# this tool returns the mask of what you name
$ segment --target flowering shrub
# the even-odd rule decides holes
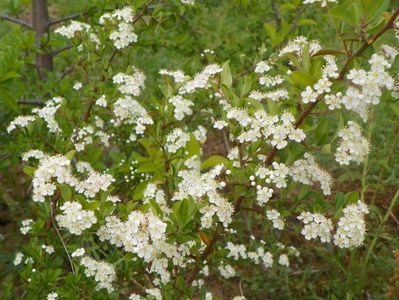
[[[362,40],[343,39],[344,48],[330,49],[317,40],[317,36],[298,36],[275,44],[275,49],[254,63],[251,69],[242,75],[231,72],[229,60],[221,63],[209,49],[204,55],[214,56],[192,75],[171,66],[159,70],[159,79],[147,77],[146,71],[135,66],[134,58],[123,64],[116,62],[141,40],[138,21],[144,12],[128,6],[100,14],[88,24],[75,20],[54,30],[73,45],[72,52],[82,71],[69,74],[63,92],[51,91],[45,105],[15,119],[7,127],[8,134],[31,141],[21,155],[25,173],[32,177],[31,199],[35,204],[35,213],[30,220],[21,221],[21,233],[29,237],[27,245],[16,254],[14,263],[30,296],[51,299],[185,299],[195,295],[203,299],[213,299],[206,280],[218,275],[227,280],[239,277],[242,264],[251,265],[260,272],[283,272],[301,265],[301,254],[295,246],[298,239],[315,242],[333,251],[350,251],[363,245],[366,233],[368,206],[356,193],[338,196],[330,170],[334,161],[340,165],[363,164],[371,150],[362,128],[373,106],[378,104],[385,93],[395,96],[398,89],[397,75],[392,70],[398,53],[393,44],[380,44],[382,38],[399,32],[397,21],[399,11],[372,5],[373,1],[355,1],[353,6],[362,22]],[[335,19],[326,24],[348,31],[359,24],[349,20],[344,12],[350,1],[307,1],[290,4],[301,9],[314,9]],[[247,223],[245,216],[247,212],[255,214],[253,221],[267,230],[267,236],[237,235]],[[216,153],[206,152],[210,137],[223,140],[224,149]],[[175,9],[195,9],[199,1],[182,1]],[[246,299],[244,293],[233,298]]]

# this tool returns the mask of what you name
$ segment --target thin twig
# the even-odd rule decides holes
[[[55,222],[54,217],[53,209],[50,203],[50,212],[53,225],[62,243],[64,249],[67,255],[72,271],[72,272],[75,276],[75,273],[76,275],[72,260],[70,256],[65,243],[63,239]]]
[[[50,26],[52,26],[62,22],[67,21],[73,19],[74,19],[83,15],[83,13],[76,13],[74,14],[73,14],[62,17],[52,20],[47,24]]]
[[[18,18],[14,17],[8,15],[0,14],[0,18],[4,20],[12,22],[28,28],[31,29],[32,29],[32,25],[29,23],[25,21]]]
[[[59,54],[64,51],[71,49],[74,46],[72,45],[69,45],[62,47],[53,51],[52,53],[53,57]]]
[[[276,24],[278,28],[280,28],[282,23],[282,18],[280,14],[279,8],[278,8],[276,0],[272,0],[271,4],[274,15],[276,20]]]
[[[18,99],[17,104],[20,104],[29,105],[42,107],[45,106],[45,103],[41,101],[37,100],[19,100]]]
[[[154,1],[155,0],[151,0],[147,2],[143,8],[134,18],[132,22],[132,24],[134,24],[143,16],[145,12]]]

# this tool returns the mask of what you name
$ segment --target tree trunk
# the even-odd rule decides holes
[[[51,71],[53,68],[53,56],[51,50],[43,41],[46,39],[49,39],[49,16],[48,11],[47,0],[32,0],[32,27],[35,32],[36,36],[36,44],[40,50],[36,55],[36,66],[38,74],[40,80],[46,80],[46,71]]]

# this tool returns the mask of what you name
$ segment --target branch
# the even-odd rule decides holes
[[[48,26],[52,26],[69,20],[74,19],[83,15],[85,14],[83,13],[76,13],[74,14],[73,14],[62,17],[49,21]]]
[[[62,47],[53,51],[52,53],[53,57],[59,54],[64,51],[71,49],[74,46],[72,45],[69,45]]]
[[[42,107],[45,106],[45,103],[39,100],[19,100],[18,99],[17,104],[23,104],[27,105],[38,106]]]
[[[132,24],[134,24],[143,16],[145,12],[148,8],[154,1],[155,0],[151,0],[147,2],[143,8],[134,18],[132,22]]]
[[[399,14],[399,9],[397,9],[390,18],[384,27],[376,34],[369,40],[364,42],[364,44],[360,47],[356,53],[349,57],[348,58],[345,63],[339,74],[339,76],[338,80],[340,80],[344,79],[344,77],[348,69],[350,64],[355,58],[360,56],[364,51],[378,39],[387,31],[395,27],[395,21]]]
[[[32,29],[32,25],[29,23],[25,21],[18,18],[14,17],[8,15],[0,14],[0,18],[4,20],[12,22],[28,28],[31,29]]]
[[[276,0],[272,0],[271,4],[272,8],[276,21],[276,23],[277,27],[281,27],[282,19],[280,14],[279,9],[277,5]]]

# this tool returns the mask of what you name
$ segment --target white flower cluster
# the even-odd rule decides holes
[[[170,153],[175,153],[180,149],[186,146],[186,145],[190,140],[190,134],[184,131],[180,128],[175,128],[173,131],[166,136],[166,142],[165,146],[166,150]]]
[[[223,278],[228,279],[233,277],[236,276],[236,272],[232,266],[230,265],[225,265],[223,264],[218,267],[218,269],[220,274]]]
[[[135,68],[133,68],[133,73],[134,74],[130,75],[123,73],[119,73],[114,76],[113,77],[113,83],[118,85],[118,89],[122,94],[126,95],[139,96],[141,92],[141,91],[145,86],[145,80],[146,78],[143,72]]]
[[[125,123],[130,125],[135,124],[135,128],[134,129],[137,135],[143,134],[147,124],[148,125],[153,124],[153,120],[148,114],[145,108],[137,101],[133,99],[129,96],[124,97],[126,98],[119,98],[113,105],[113,111],[115,115],[116,119],[114,122],[117,127],[123,123]]]
[[[185,75],[182,70],[170,71],[165,69],[161,69],[159,72],[160,75],[167,75],[173,77],[174,81],[177,83],[181,83],[185,81]]]
[[[183,170],[178,173],[178,176],[183,179],[178,185],[178,190],[174,195],[172,200],[180,200],[185,199],[189,196],[193,197],[195,200],[203,202],[203,198],[207,196],[209,204],[200,209],[200,213],[202,214],[201,221],[201,226],[204,228],[210,228],[212,225],[212,219],[215,214],[221,223],[226,227],[231,223],[234,209],[231,203],[216,191],[221,187],[220,183],[216,181],[216,177],[220,175],[224,165],[219,165],[207,172],[202,174],[197,169],[187,170]]]
[[[240,244],[234,244],[230,242],[228,242],[226,246],[226,249],[230,251],[229,252],[227,256],[228,258],[232,257],[234,260],[243,259],[248,259],[252,261],[254,263],[258,265],[261,263],[263,264],[265,268],[271,268],[273,264],[273,256],[269,251],[265,251],[263,247],[259,247],[254,251],[248,251],[245,246],[246,245]]]
[[[334,95],[328,95],[326,98],[326,102],[330,109],[341,108],[342,104],[347,109],[357,113],[365,121],[367,120],[369,108],[371,105],[375,105],[379,103],[383,87],[391,91],[395,88],[393,78],[385,71],[392,66],[392,60],[397,54],[394,49],[390,51],[392,48],[385,45],[382,49],[384,55],[373,54],[369,61],[370,66],[370,70],[366,71],[361,69],[353,69],[348,72],[347,79],[354,83],[343,94],[339,92]]]
[[[194,5],[195,4],[195,0],[180,0],[181,2],[181,3],[185,4]]]
[[[281,215],[277,210],[273,209],[266,211],[266,216],[268,220],[272,221],[273,228],[280,230],[283,230],[284,228],[284,220],[281,216]]]
[[[106,218],[106,223],[100,227],[97,233],[101,241],[107,240],[112,244],[118,247],[123,247],[126,252],[130,252],[135,254],[151,266],[150,272],[154,272],[160,275],[162,282],[168,282],[171,276],[167,269],[168,267],[168,258],[172,259],[175,266],[185,266],[186,262],[184,258],[189,252],[188,245],[167,244],[166,239],[166,224],[151,212],[143,213],[139,211],[134,211],[129,214],[128,220],[124,222],[114,216],[110,216]]]
[[[116,278],[116,273],[114,267],[110,264],[106,262],[101,261],[99,262],[95,260],[88,256],[83,256],[80,262],[81,266],[82,264],[85,268],[84,274],[85,272],[86,277],[93,277],[97,283],[96,290],[105,289],[110,293],[115,289],[112,285]]]
[[[47,300],[56,300],[58,298],[58,294],[56,292],[52,292],[47,295]]]
[[[11,122],[7,128],[7,132],[9,133],[19,127],[23,128],[28,126],[28,125],[36,120],[37,119],[33,116],[18,116]]]
[[[56,29],[55,32],[69,39],[73,39],[77,33],[82,32],[89,32],[91,28],[91,26],[90,25],[82,22],[72,20],[68,26],[62,26]]]
[[[125,48],[131,44],[137,42],[137,36],[134,32],[133,28],[133,24],[134,18],[132,10],[129,6],[121,9],[117,9],[111,13],[107,13],[102,15],[99,20],[99,24],[107,26],[110,22],[113,26],[117,26],[116,30],[111,31],[109,38],[114,44],[117,49],[121,49]]]
[[[38,202],[44,202],[46,196],[52,196],[56,189],[56,183],[68,185],[75,188],[76,191],[83,194],[87,197],[92,198],[101,190],[105,192],[114,180],[112,176],[108,174],[102,174],[93,171],[88,173],[88,177],[84,180],[80,180],[74,177],[71,171],[71,163],[69,159],[61,155],[49,156],[41,153],[38,168],[34,171],[33,186],[33,201]],[[39,152],[35,151],[30,151],[28,154],[33,154],[37,156]]]
[[[67,229],[71,233],[77,235],[81,235],[84,230],[90,228],[94,224],[98,222],[93,211],[90,211],[82,209],[82,205],[80,203],[67,201],[60,208],[63,214],[55,216],[60,227]]]
[[[214,75],[223,71],[223,70],[219,65],[215,64],[211,64],[211,65],[206,66],[203,71],[195,75],[193,79],[185,83],[179,90],[179,94],[183,95],[186,94],[191,94],[195,92],[196,90],[200,89],[204,89],[209,87],[209,83],[208,82],[210,78]]]
[[[320,2],[321,6],[322,7],[326,7],[329,2],[331,3],[335,3],[338,1],[336,0],[304,0],[303,3],[304,4],[311,4]]]
[[[97,48],[100,43],[100,41],[98,37],[92,30],[90,25],[82,22],[72,20],[70,24],[67,26],[62,26],[56,29],[55,33],[59,34],[69,39],[72,39],[80,35],[79,34],[79,33],[86,34],[88,34],[90,41],[96,44]],[[78,47],[78,51],[79,50],[83,49]]]
[[[306,37],[302,36],[298,36],[293,40],[289,42],[288,43],[284,48],[280,50],[279,55],[280,56],[282,56],[288,53],[292,53],[296,54],[297,57],[301,57],[303,48],[306,44],[309,44],[309,52],[312,56],[313,55],[322,49],[318,41],[314,40],[309,41]]]
[[[272,68],[270,63],[262,61],[256,65],[255,69],[255,73],[262,74],[259,78],[259,84],[268,88],[275,87],[280,84],[284,81],[281,75],[276,75],[274,76],[265,74]],[[269,99],[275,102],[279,101],[282,99],[288,99],[289,94],[286,89],[279,88],[272,91],[262,92],[257,90],[250,92],[249,98],[259,101],[261,101],[265,99]]]
[[[167,215],[168,214],[170,210],[166,203],[165,192],[161,189],[157,187],[155,183],[149,183],[144,191],[143,196],[143,202],[144,204],[149,203],[150,199],[154,199],[155,201],[160,207],[165,215]]]
[[[33,221],[32,219],[26,219],[21,222],[20,232],[24,235],[25,235],[32,229],[32,225]]]
[[[96,105],[104,108],[107,107],[107,100],[105,95],[102,95],[101,97],[97,99],[95,103]]]
[[[279,149],[285,148],[288,144],[287,139],[297,141],[295,142],[300,142],[306,138],[305,134],[302,129],[296,128],[294,124],[295,120],[294,116],[289,112],[282,113],[281,116],[267,114],[267,112],[263,110],[258,110],[255,112],[253,117],[251,117],[247,110],[239,108],[228,107],[226,115],[228,119],[236,121],[242,128],[242,132],[235,138],[241,143],[250,142],[254,142],[260,139],[268,142]]]
[[[282,254],[279,256],[278,263],[281,265],[287,267],[289,267],[289,259],[287,254]]]
[[[322,78],[315,83],[313,87],[307,86],[305,90],[301,94],[303,104],[304,103],[314,102],[322,95],[331,91],[331,87],[332,83],[331,78],[337,78],[339,74],[338,73],[338,68],[334,57],[330,55],[324,56],[325,64],[322,70]],[[329,105],[328,101],[325,102]]]
[[[84,248],[79,248],[75,250],[71,255],[71,257],[80,257],[84,255],[85,253],[85,252]]]
[[[362,163],[366,158],[369,152],[369,144],[366,138],[362,134],[361,129],[359,125],[351,121],[349,121],[346,128],[344,128],[338,131],[338,136],[341,140],[335,156],[337,162],[342,165],[348,165],[352,161],[358,164]]]
[[[275,184],[277,188],[284,188],[287,186],[287,182],[286,178],[289,173],[290,169],[285,164],[281,163],[273,162],[272,165],[272,170],[271,167],[267,168],[263,166],[259,166],[257,167],[255,172],[255,176],[262,180],[263,180],[268,184],[273,183]]]
[[[331,241],[331,232],[333,228],[332,222],[324,216],[318,213],[302,212],[297,218],[302,221],[305,225],[301,232],[304,236],[306,240],[316,239],[319,237],[322,242],[327,243]]]
[[[261,101],[265,99],[269,99],[275,102],[277,102],[281,100],[282,99],[288,99],[288,97],[289,95],[287,90],[285,89],[276,89],[276,90],[268,92],[252,91],[249,96],[249,98],[259,101]]]
[[[25,255],[21,252],[17,252],[13,261],[14,266],[16,266],[20,265],[24,256]]]
[[[320,168],[317,164],[314,157],[308,153],[304,153],[304,159],[296,160],[290,168],[290,175],[294,181],[299,182],[303,184],[310,185],[315,182],[319,182],[322,190],[325,195],[330,195],[331,191],[332,179],[330,174]]]
[[[179,121],[183,119],[186,115],[192,115],[193,110],[192,112],[191,106],[193,106],[194,105],[192,101],[184,99],[181,95],[177,95],[170,98],[169,101],[174,107],[174,115],[175,119]]]
[[[39,108],[32,110],[32,112],[45,121],[50,132],[56,133],[60,133],[61,130],[58,124],[55,120],[55,115],[57,111],[60,107],[63,99],[60,97],[55,97],[47,101],[44,107],[39,109]],[[36,116],[30,115],[25,116],[19,116],[12,121],[7,128],[7,132],[9,133],[14,130],[18,127],[25,127],[36,120]]]
[[[53,246],[49,245],[42,245],[42,249],[48,254],[51,254],[55,252],[55,250]]]
[[[272,196],[274,191],[273,189],[267,187],[263,187],[259,185],[257,185],[256,200],[259,206],[262,206],[268,202]]]
[[[84,127],[79,129],[74,129],[73,133],[71,137],[71,140],[74,144],[75,149],[79,152],[83,151],[87,145],[93,144],[95,136],[98,137],[101,142],[105,147],[109,147],[109,143],[110,135],[102,130],[103,125],[103,120],[96,116],[96,125],[98,128],[94,128],[90,125]]]
[[[364,220],[364,216],[369,213],[369,211],[366,205],[359,200],[356,204],[352,204],[346,207],[343,211],[343,216],[339,220],[337,230],[334,236],[334,244],[341,248],[352,248],[361,246],[364,240],[366,229],[365,221]]]

